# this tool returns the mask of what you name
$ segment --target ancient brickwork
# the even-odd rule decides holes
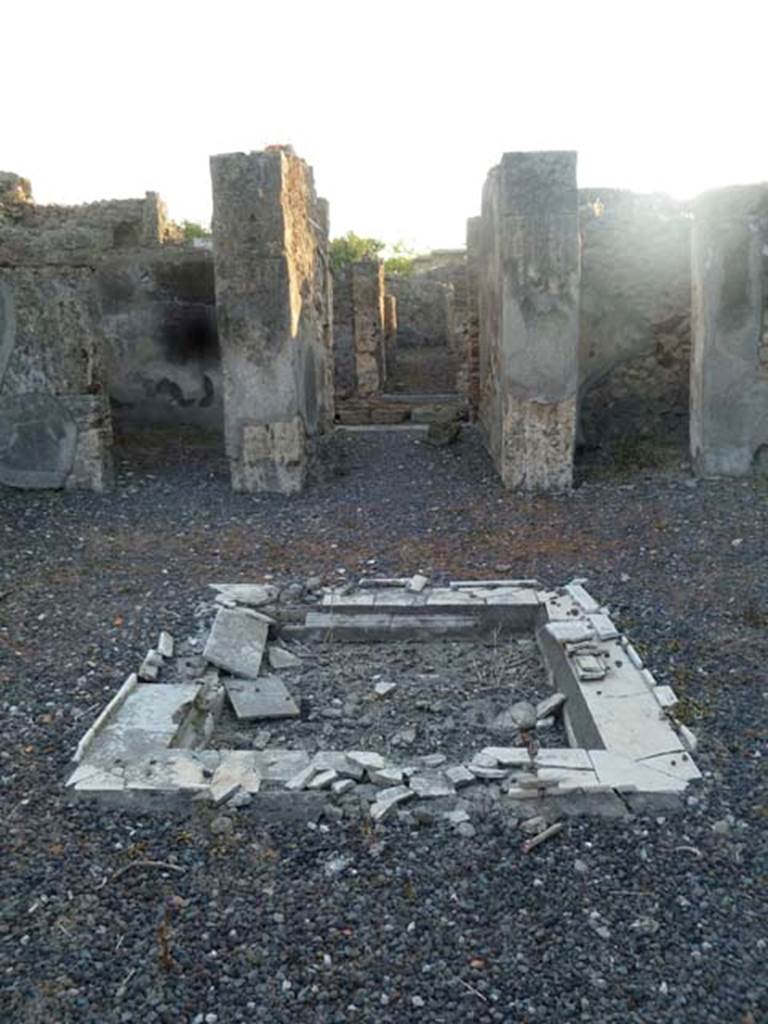
[[[102,491],[111,480],[111,423],[102,367],[103,338],[92,257],[95,249],[87,228],[78,228],[79,243],[71,248],[71,232],[50,227],[33,203],[28,182],[11,174],[0,175],[0,482],[15,487],[84,487]]]
[[[688,431],[690,344],[690,216],[687,206],[661,195],[638,195],[627,191],[588,189],[579,191],[581,244],[580,347],[580,431],[582,440],[590,446],[615,437],[648,437],[660,440],[683,442]]]
[[[483,196],[479,270],[481,374],[480,418],[490,451],[505,486],[530,491],[561,491],[571,486],[575,437],[578,378],[579,247],[575,152],[505,153],[499,166],[489,173]]]
[[[454,340],[454,285],[435,279],[429,272],[407,274],[389,274],[386,279],[387,290],[396,298],[398,313],[398,329],[393,358],[388,369],[387,391],[416,394],[439,393],[452,393],[456,391],[457,363]]]
[[[235,490],[295,493],[304,487],[313,442],[333,424],[333,407],[331,282],[327,256],[328,208],[316,197],[311,169],[287,147],[273,147],[262,152],[225,154],[211,158],[214,207],[213,232],[218,327],[223,363],[226,447]]]
[[[385,378],[387,355],[386,349],[384,276],[383,265],[378,260],[364,260],[343,265],[334,272],[334,363],[336,396],[340,400],[371,397],[381,392]]]
[[[703,475],[745,476],[756,469],[762,472],[768,461],[768,378],[764,371],[766,308],[768,301],[766,287],[765,252],[768,247],[768,185],[723,188],[703,195],[695,202],[692,245],[693,327],[691,375],[691,451],[696,470]]]

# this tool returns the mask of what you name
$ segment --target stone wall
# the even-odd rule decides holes
[[[474,217],[467,220],[466,276],[467,305],[465,322],[466,326],[465,350],[467,387],[466,392],[469,418],[473,421],[477,419],[480,401],[480,375],[479,318],[479,270],[480,248],[482,233],[482,217]]]
[[[333,391],[331,278],[327,254],[328,228],[327,204],[316,197],[311,169],[287,147],[273,147],[261,152],[227,154],[211,157],[214,208],[213,229],[217,315],[223,366],[226,447],[235,490],[295,493],[303,487],[315,441],[333,425]]]
[[[336,397],[340,399],[365,398],[377,394],[382,390],[386,373],[386,355],[384,275],[383,266],[379,261],[365,260],[344,265],[334,272],[333,316],[334,320],[334,368]]]
[[[180,244],[115,250],[100,262],[97,274],[106,344],[105,357],[106,373],[116,426],[185,424],[223,430],[223,408],[221,358],[216,324],[213,255],[208,249]]]
[[[33,203],[28,181],[7,173],[0,174],[0,483],[22,487],[85,487],[102,491],[111,481],[111,423],[102,366],[103,336],[93,262],[97,233],[81,227],[74,248],[70,231],[61,229],[54,219],[52,228]]]
[[[743,476],[755,471],[768,474],[768,184],[719,189],[701,196],[695,203],[692,248],[693,310],[693,345],[691,371],[691,451],[696,471],[703,475]]]
[[[579,295],[580,260],[576,182],[576,154],[567,152],[505,153],[499,166],[491,170],[484,188],[479,250],[480,371],[481,375],[480,420],[492,458],[506,487],[529,491],[561,491],[572,484],[578,383]]]
[[[394,296],[397,304],[397,337],[389,367],[386,389],[393,392],[419,394],[455,392],[458,368],[454,340],[454,286],[436,278],[428,271],[424,273],[392,274],[386,276],[386,291]]]
[[[690,346],[690,245],[691,221],[688,206],[661,195],[640,195],[618,190],[583,189],[578,192],[582,254],[580,317],[580,429],[582,440],[589,445],[620,436],[651,437],[666,441],[685,441],[688,425]]]

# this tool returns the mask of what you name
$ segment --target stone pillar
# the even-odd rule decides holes
[[[81,232],[73,246],[71,232],[47,229],[36,223],[29,183],[15,176],[0,174],[0,483],[23,488],[86,488],[102,492],[112,480],[112,428],[102,369],[103,332],[93,266],[81,262],[83,253],[92,251],[87,230]]]
[[[386,373],[386,364],[384,338],[384,275],[383,264],[378,261],[361,261],[351,264],[351,294],[354,328],[354,343],[357,389],[358,397],[369,397],[382,391]]]
[[[467,219],[466,240],[467,238],[466,289],[466,354],[467,396],[469,419],[474,422],[477,418],[480,395],[479,334],[479,287],[478,276],[482,217],[475,217]]]
[[[273,147],[261,152],[228,154],[211,157],[214,208],[213,235],[217,315],[223,366],[226,446],[234,490],[296,493],[303,488],[314,440],[327,429],[333,414],[330,301],[327,250],[327,207],[316,197],[311,168],[288,147]]]
[[[578,385],[579,253],[576,153],[569,152],[505,153],[499,166],[491,171],[484,190],[480,262],[480,330],[484,364],[481,385],[481,416],[491,453],[506,487],[530,491],[563,491],[572,485]]]
[[[768,469],[768,187],[759,185],[727,188],[704,194],[695,204],[692,238],[692,281],[691,452],[695,469],[701,475],[744,476],[757,468],[761,473]]]
[[[385,353],[388,369],[390,364],[394,359],[397,337],[398,326],[397,309],[397,300],[395,296],[391,294],[384,294],[384,331]]]

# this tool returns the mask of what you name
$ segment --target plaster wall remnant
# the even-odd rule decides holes
[[[692,246],[693,350],[691,368],[691,453],[696,471],[701,475],[744,476],[761,466],[768,443],[768,379],[767,366],[768,336],[768,184],[728,187],[703,194],[695,201]]]
[[[211,249],[192,244],[178,243],[117,249],[105,255],[98,265],[97,280],[105,338],[105,367],[115,426],[188,424],[223,432],[223,406],[221,360],[216,321],[213,256]]]
[[[689,205],[662,195],[641,195],[617,189],[583,189],[578,192],[581,245],[580,340],[580,394],[579,429],[581,440],[589,446],[618,437],[650,437],[660,440],[682,442],[688,433],[690,354],[690,249],[691,221]]]
[[[423,272],[415,271],[409,274],[389,274],[386,278],[386,289],[396,298],[398,313],[398,329],[393,359],[389,363],[386,391],[409,394],[455,393],[458,369],[457,363],[454,324],[455,320],[455,292],[453,284],[434,276],[431,269]]]
[[[333,425],[333,398],[331,281],[327,250],[328,232],[327,204],[316,196],[311,168],[288,147],[272,147],[264,151],[218,155],[211,158],[214,209],[213,234],[217,312],[223,367],[226,447],[235,491],[299,492],[303,487],[314,443]]]
[[[79,487],[104,490],[111,482],[111,423],[102,367],[103,338],[92,260],[98,246],[98,232],[87,228],[60,231],[56,217],[52,229],[44,208],[34,206],[28,181],[5,172],[0,175],[0,482],[11,486],[40,488]]]
[[[479,288],[481,372],[480,420],[492,458],[506,487],[528,491],[563,491],[572,485],[578,385],[579,292],[580,265],[576,179],[576,153],[570,152],[504,153],[500,164],[489,173],[483,195],[479,269]]]

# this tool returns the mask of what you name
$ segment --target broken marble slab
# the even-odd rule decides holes
[[[93,740],[110,717],[115,714],[131,692],[136,689],[138,682],[138,677],[136,673],[131,673],[106,705],[80,740],[73,756],[73,761],[80,762],[84,756]]]
[[[87,748],[88,762],[104,764],[118,760],[126,764],[139,760],[146,754],[169,747],[182,725],[186,710],[191,708],[200,688],[198,684],[166,684],[138,683],[128,691],[117,705],[112,704],[111,713],[102,720],[98,731],[93,735]],[[124,683],[121,692],[127,687]]]
[[[309,766],[310,760],[309,754],[304,749],[274,748],[267,748],[263,750],[250,752],[255,767],[265,781],[287,782],[303,769]]]
[[[268,649],[268,659],[271,667],[275,670],[294,668],[302,666],[302,660],[294,654],[282,646],[275,644],[269,644]]]
[[[534,729],[537,721],[537,710],[529,701],[518,701],[508,708],[499,713],[494,719],[491,726],[492,730],[504,732]]]
[[[337,796],[343,795],[355,787],[356,784],[354,779],[348,778],[344,778],[342,779],[338,779],[332,782],[331,787],[332,792]]]
[[[338,774],[334,768],[317,771],[316,773],[307,784],[306,788],[310,790],[320,790],[330,788],[332,783],[336,782],[339,778]]]
[[[537,703],[536,708],[536,717],[538,721],[548,718],[557,714],[560,710],[567,699],[564,693],[557,692]]]
[[[441,771],[433,770],[431,771],[422,771],[412,775],[409,779],[409,787],[421,798],[437,798],[455,796],[456,791],[453,783]]]
[[[231,609],[220,608],[214,621],[203,652],[204,657],[213,664],[237,676],[256,678],[259,672],[267,640],[268,624],[248,609],[242,608]]]
[[[406,786],[394,786],[380,791],[375,802],[371,806],[370,811],[370,815],[373,820],[377,822],[383,821],[386,817],[390,815],[397,806],[405,801],[415,797],[415,792]]]
[[[406,585],[406,589],[415,593],[421,593],[429,583],[429,578],[421,574],[416,574],[407,581]]]
[[[364,771],[383,769],[387,763],[386,759],[381,755],[375,752],[365,751],[349,751],[345,753],[348,761],[357,766]]]
[[[257,607],[273,603],[278,599],[279,589],[275,586],[268,584],[210,584],[211,587],[226,598],[239,604]]]
[[[402,768],[396,767],[385,767],[379,769],[371,768],[367,770],[367,777],[373,784],[386,787],[391,787],[402,783],[404,774]]]
[[[378,681],[374,686],[374,694],[379,698],[384,698],[396,690],[397,684],[387,681]]]
[[[320,750],[313,757],[311,763],[318,771],[334,770],[339,778],[352,778],[357,781],[363,780],[364,770],[358,763],[351,760],[344,751],[326,750]]]
[[[463,765],[449,766],[444,771],[445,776],[452,782],[457,789],[476,782],[476,776],[467,768]]]
[[[256,679],[228,678],[224,680],[225,689],[238,719],[245,720],[298,717],[300,713],[299,708],[281,679],[276,676],[260,676]]]
[[[169,658],[173,657],[174,651],[174,640],[172,636],[168,631],[162,630],[159,635],[157,649],[158,653],[164,658]]]
[[[500,765],[504,767],[517,767],[529,765],[531,760],[528,749],[524,747],[508,747],[490,746],[482,749],[473,759],[473,763],[490,767]]]
[[[150,649],[142,662],[138,672],[139,679],[146,682],[153,682],[158,679],[159,671],[163,664],[163,657],[156,649]]]

